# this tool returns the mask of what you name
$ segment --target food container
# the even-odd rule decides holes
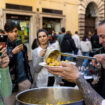
[[[79,90],[77,89],[72,88],[68,87],[48,87],[46,88],[37,88],[26,90],[22,92],[19,93],[16,97],[16,99],[18,103],[18,105],[58,105],[56,104],[61,102],[66,104],[61,104],[64,105],[84,105],[84,102],[81,94]]]
[[[46,54],[44,58],[44,62],[46,62],[47,58],[51,56],[53,56],[57,59],[59,59],[59,51],[58,50],[53,48],[54,47],[50,48],[52,47],[48,48]],[[53,54],[55,55],[52,55]]]

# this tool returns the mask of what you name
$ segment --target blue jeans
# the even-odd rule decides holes
[[[77,55],[78,53],[78,48],[75,48],[74,53],[74,55]],[[76,61],[76,58],[73,58],[74,61]]]
[[[82,66],[86,67],[88,60],[89,59],[84,59]],[[89,52],[82,52],[82,55],[85,56],[89,56]]]
[[[16,58],[17,60],[18,74],[18,82],[21,82],[27,79],[25,72],[24,65],[25,67],[23,60],[23,52],[21,51],[17,54]]]
[[[64,56],[64,60],[66,60],[71,61],[71,57]],[[72,51],[71,53],[69,52],[70,53],[67,52],[65,53],[72,54]]]

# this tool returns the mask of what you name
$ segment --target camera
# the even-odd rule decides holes
[[[8,35],[0,35],[0,42],[7,42]]]
[[[7,35],[0,35],[0,48],[1,46],[0,51],[0,56],[2,55],[2,51],[1,53],[2,48],[6,47],[6,44],[8,37]]]
[[[16,40],[16,46],[21,45],[19,44],[23,44],[22,43],[21,39],[17,39],[19,40]]]

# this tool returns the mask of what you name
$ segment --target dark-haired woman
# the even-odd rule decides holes
[[[37,39],[39,46],[32,51],[32,55],[33,67],[34,72],[33,75],[33,79],[34,77],[33,82],[33,87],[43,87],[52,86],[58,82],[54,80],[56,79],[55,78],[52,74],[48,73],[47,69],[39,65],[39,63],[44,61],[44,58],[48,49],[54,49],[52,48],[60,50],[59,49],[59,45],[55,44],[57,43],[50,44],[48,40],[48,35],[46,31],[47,30],[41,29],[39,29],[37,33]],[[49,78],[51,79],[48,79]]]

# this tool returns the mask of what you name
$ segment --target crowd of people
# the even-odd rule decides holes
[[[19,44],[19,39],[17,38],[18,34],[18,29],[17,25],[13,22],[11,21],[7,21],[4,27],[4,31],[0,29],[0,35],[7,35],[8,37],[7,41],[6,42],[5,41],[6,45],[4,48],[1,44],[5,42],[0,42],[0,51],[2,54],[0,57],[0,73],[1,77],[0,82],[0,105],[16,105],[16,94],[17,94],[22,91],[31,88],[36,88],[54,86],[60,86],[62,82],[62,78],[70,82],[74,83],[79,87],[81,92],[82,92],[85,102],[86,105],[104,105],[105,91],[104,92],[105,86],[105,69],[105,38],[105,21],[102,21],[99,25],[96,32],[96,29],[94,33],[95,34],[91,35],[90,36],[90,31],[89,34],[85,34],[82,39],[81,41],[77,31],[76,31],[74,35],[69,31],[66,31],[64,27],[62,29],[61,27],[61,32],[58,36],[53,29],[52,31],[52,35],[48,35],[47,31],[44,29],[38,29],[37,34],[32,46],[32,56],[33,70],[33,74],[31,74],[29,64],[28,65],[27,47],[22,43]],[[52,50],[50,49],[55,49],[65,53],[72,53],[76,55],[78,54],[79,50],[81,50],[82,54],[85,56],[90,56],[91,52],[93,54],[92,56],[96,57],[97,61],[97,62],[101,63],[102,67],[101,73],[101,77],[96,85],[92,86],[89,85],[80,73],[77,67],[72,64],[63,62],[59,68],[59,66],[55,67],[51,67],[47,66],[44,67],[39,65],[40,62],[43,62],[49,50]],[[66,60],[71,61],[71,57],[62,56],[57,59],[62,60]],[[84,69],[87,65],[88,60],[86,59],[85,58],[82,64],[82,69]],[[98,52],[94,49],[101,48],[102,46],[101,52],[102,54],[97,54]],[[92,62],[93,66],[96,66],[96,62],[94,59]],[[77,61],[76,57],[75,59],[74,57],[73,62]],[[92,52],[92,50],[95,50],[95,52]]]

